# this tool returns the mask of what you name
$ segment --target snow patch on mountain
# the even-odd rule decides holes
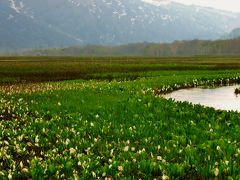
[[[24,7],[24,5],[22,1],[21,1],[18,3],[17,3],[13,0],[9,0],[10,4],[10,7],[17,13],[21,13],[21,12]]]
[[[165,14],[167,15],[161,15],[161,19],[164,21],[170,21],[170,22],[174,21],[174,18],[172,16]]]
[[[69,0],[67,1],[78,7],[82,4],[81,3],[73,0]]]
[[[14,18],[15,17],[11,14],[10,13],[7,19],[8,20],[10,20]]]
[[[172,2],[169,0],[141,0],[144,2],[157,6],[165,6],[170,4]]]

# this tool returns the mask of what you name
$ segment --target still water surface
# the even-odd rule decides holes
[[[215,88],[208,88],[210,89],[204,88],[196,88],[179,90],[166,95],[164,96],[167,98],[171,98],[176,100],[177,101],[185,101],[190,102],[194,104],[200,104],[204,106],[212,107],[216,109],[224,110],[228,110],[239,111],[240,113],[240,95],[236,96],[234,92],[236,88],[240,88],[240,85],[233,85],[231,86],[227,86]]]

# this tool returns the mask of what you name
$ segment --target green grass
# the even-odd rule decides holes
[[[151,62],[133,60],[134,67],[146,67],[136,72],[128,63],[121,65],[128,70],[125,72],[112,70],[112,66],[104,71],[100,70],[90,74],[96,80],[75,80],[55,82],[33,82],[36,78],[22,79],[28,82],[3,84],[0,87],[0,179],[9,178],[30,178],[37,179],[41,178],[52,179],[60,178],[64,179],[77,177],[81,179],[106,178],[152,179],[156,178],[161,179],[165,178],[174,179],[240,179],[240,143],[239,139],[240,129],[240,120],[239,113],[235,112],[218,111],[213,109],[187,103],[179,103],[161,98],[159,94],[172,91],[176,89],[192,87],[199,85],[223,85],[240,81],[240,70],[230,67],[231,63],[238,64],[236,59],[229,60],[226,66],[221,65],[227,60],[219,57],[215,59],[187,59],[186,61],[177,59],[166,62],[162,59],[158,59]],[[29,66],[20,64],[27,69],[38,64],[33,63]],[[55,69],[62,65],[56,64],[47,71]],[[119,60],[114,59],[115,63],[119,65]],[[205,62],[200,66],[196,65],[200,62]],[[160,69],[164,66],[170,69]],[[113,80],[109,82],[109,75]],[[19,67],[19,72],[24,73]],[[75,75],[69,79],[75,79]],[[221,68],[217,67],[220,62]],[[154,66],[159,67],[153,70]],[[14,78],[18,78],[15,73]]]
[[[240,57],[196,57],[188,58],[190,57],[168,58],[148,58],[126,57],[91,58],[87,57],[86,58],[68,57],[0,57],[0,83],[29,81],[33,82],[52,81],[80,79],[106,79],[110,80],[117,79],[123,80],[125,79],[132,80],[144,76],[146,72],[161,71],[183,71],[190,70],[188,71],[215,70],[238,70],[240,67]]]

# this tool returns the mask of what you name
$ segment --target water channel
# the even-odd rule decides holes
[[[212,107],[216,109],[223,110],[228,110],[239,111],[240,113],[240,95],[237,95],[234,93],[236,88],[240,88],[240,85],[233,85],[229,86],[226,86],[214,88],[203,88],[199,87],[199,88],[184,89],[175,91],[164,96],[166,98],[171,98],[176,100],[177,101],[185,101],[190,102],[194,104],[198,104],[209,107]]]

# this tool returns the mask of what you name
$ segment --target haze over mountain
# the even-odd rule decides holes
[[[0,49],[28,48],[38,48],[59,47],[83,44],[91,44],[114,45],[141,42],[170,42],[176,40],[207,39],[216,39],[240,25],[238,21],[240,16],[236,13],[196,6],[189,6],[167,0],[73,0],[1,0],[0,3]]]
[[[240,38],[240,28],[235,28],[237,29],[234,29],[229,33],[224,34],[221,39],[233,39]]]

